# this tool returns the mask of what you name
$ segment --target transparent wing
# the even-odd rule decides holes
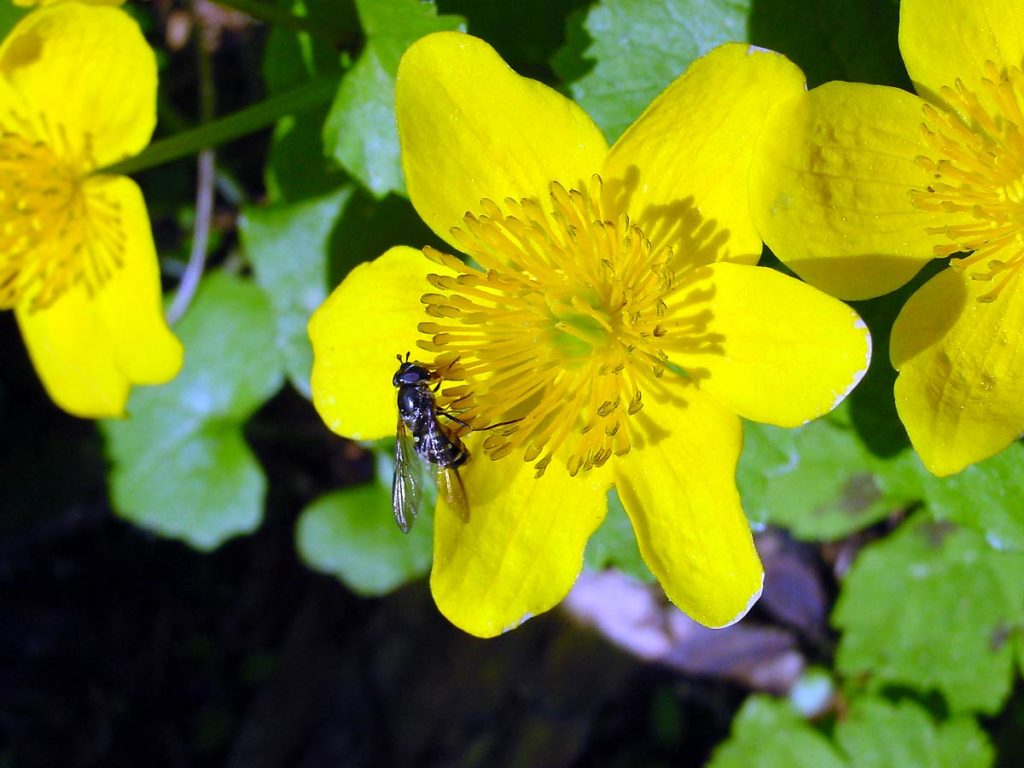
[[[416,452],[412,434],[403,420],[399,418],[396,434],[393,483],[392,488],[393,512],[396,523],[403,533],[408,533],[420,511],[423,500],[424,471],[422,458]]]
[[[469,522],[469,509],[464,485],[456,468],[452,467],[439,467],[437,473],[438,496],[465,522]]]

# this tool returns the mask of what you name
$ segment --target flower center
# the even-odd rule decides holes
[[[66,291],[77,284],[84,284],[90,292],[101,285],[120,264],[124,246],[118,206],[107,200],[101,190],[103,180],[87,178],[84,163],[63,159],[51,142],[31,139],[20,133],[5,131],[0,133],[0,310],[25,305],[31,312],[50,306]]]
[[[973,279],[993,281],[993,288],[980,299],[992,301],[1024,263],[1024,135],[1020,132],[1024,126],[1024,73],[1014,65],[1001,72],[989,60],[977,89],[971,90],[960,80],[940,90],[941,97],[953,110],[945,111],[928,104],[924,108],[925,121],[922,127],[926,143],[935,151],[935,158],[919,157],[916,162],[934,178],[927,188],[911,191],[911,199],[919,209],[938,212],[953,218],[955,223],[930,229],[931,233],[944,234],[950,242],[935,247],[935,254],[941,258],[963,252],[970,254],[954,261],[953,266],[967,270]]]
[[[602,209],[601,178],[594,176],[587,191],[567,190],[557,182],[550,185],[550,214],[535,199],[504,200],[504,207],[483,199],[481,215],[466,214],[463,227],[451,231],[465,252],[481,266],[479,270],[428,247],[425,254],[457,275],[429,275],[430,283],[441,292],[423,295],[428,314],[439,321],[421,323],[420,330],[432,337],[420,346],[438,354],[434,362],[444,380],[465,382],[442,388],[441,406],[456,411],[477,429],[514,419],[515,423],[498,428],[483,440],[483,452],[494,460],[519,451],[541,475],[562,446],[567,450],[566,466],[572,476],[631,450],[632,417],[643,408],[642,390],[658,387],[668,359],[661,345],[667,296],[678,286],[670,248],[656,248],[624,214],[610,221]]]

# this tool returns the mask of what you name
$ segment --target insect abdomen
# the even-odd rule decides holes
[[[451,437],[436,425],[420,434],[415,442],[416,452],[426,460],[440,467],[455,468],[464,464],[469,457],[469,453],[460,439]]]

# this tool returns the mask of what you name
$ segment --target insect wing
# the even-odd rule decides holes
[[[396,523],[403,533],[408,533],[420,511],[424,496],[423,489],[424,482],[423,461],[416,451],[413,437],[404,421],[399,418],[396,436],[394,463],[394,472],[392,488],[393,512]]]
[[[469,509],[464,486],[458,471],[453,467],[438,467],[437,481],[439,496],[459,517],[464,523],[469,521]]]

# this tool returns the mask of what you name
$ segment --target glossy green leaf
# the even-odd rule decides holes
[[[265,167],[265,181],[270,202],[294,202],[326,194],[348,181],[348,176],[330,159],[326,157],[322,146],[321,129],[328,112],[327,107],[314,109],[281,119],[274,128],[269,158]]]
[[[757,695],[749,697],[733,722],[730,738],[717,748],[708,768],[846,768],[847,764],[827,738],[804,721],[787,702],[772,699],[766,696]]]
[[[608,509],[605,519],[587,543],[584,559],[585,567],[594,570],[615,567],[638,580],[649,583],[654,581],[654,576],[643,562],[632,526],[617,494],[614,489],[608,492]]]
[[[894,482],[915,459],[909,452],[888,458],[877,457],[867,448],[850,422],[845,404],[828,416],[792,430],[752,423],[744,424],[744,443],[737,478],[748,517],[756,524],[770,523],[788,528],[799,538],[814,540],[836,539],[877,522],[914,500],[918,487],[905,488],[902,483]],[[889,474],[881,476],[884,467]]]
[[[551,80],[549,61],[566,42],[566,18],[587,5],[586,0],[518,0],[514,3],[507,0],[439,0],[444,13],[462,15],[466,20],[467,27],[473,35],[485,40],[497,50],[513,70],[527,76],[547,81]]]
[[[8,0],[0,0],[0,41],[4,38],[17,23],[23,17],[29,12],[30,8],[16,6]]]
[[[855,702],[847,718],[841,721],[836,730],[836,740],[850,759],[850,765],[856,768],[906,768],[910,766],[928,766],[932,768],[987,768],[993,763],[994,753],[985,734],[973,718],[961,716],[937,725],[925,709],[910,700],[894,704],[879,698],[867,697]]]
[[[369,596],[385,594],[407,582],[424,576],[429,570],[432,558],[432,513],[426,512],[420,516],[408,534],[402,534],[392,516],[390,489],[375,483],[343,489],[320,498],[304,510],[299,520],[296,535],[298,551],[305,562],[315,569],[335,576],[356,593]]]
[[[837,655],[837,669],[850,676],[865,677],[870,686],[903,685],[942,694],[953,711],[995,712],[1007,697],[1013,678],[1013,661],[1021,643],[1016,630],[1024,621],[1024,555],[993,550],[979,533],[944,523],[932,523],[920,514],[894,534],[862,550],[844,581],[832,620],[843,633]]]
[[[328,193],[345,181],[346,175],[326,153],[322,139],[322,127],[329,111],[329,104],[280,119],[274,129],[269,156],[265,165],[265,178],[268,199],[272,202],[295,201]],[[262,72],[270,94],[278,94],[321,76],[342,73],[337,50],[325,40],[272,24],[264,51]],[[348,30],[352,38],[358,34],[358,21],[351,6],[328,0],[300,0],[291,4],[292,13],[309,19],[314,24],[329,24],[331,29]]]
[[[749,38],[752,43],[784,53],[803,69],[812,87],[830,80],[843,80],[903,86],[910,88],[899,52],[897,40],[899,0],[772,0],[772,2],[754,2],[750,4]]]
[[[329,40],[286,28],[280,25],[271,25],[263,54],[262,71],[269,93],[274,94],[283,92],[320,75],[342,72],[336,47]],[[284,4],[296,17],[307,19],[311,24],[331,31],[339,36],[339,43],[344,36],[354,40],[359,33],[359,22],[350,3],[339,3],[334,0],[293,0]]]
[[[695,59],[721,43],[746,40],[750,0],[730,0],[724,3],[713,0],[603,0],[592,7],[583,22],[583,34],[570,31],[568,47],[559,52],[553,63],[560,75],[570,83],[570,94],[592,117],[610,141],[616,139],[641,113],[648,104]]]
[[[356,63],[343,79],[324,127],[324,144],[327,150],[351,175],[359,180],[376,196],[382,197],[391,192],[405,194],[394,108],[394,80],[401,55],[412,42],[432,32],[462,28],[463,18],[455,16],[438,16],[433,2],[418,0],[355,0],[367,41]]]
[[[269,304],[263,292],[248,282],[221,273],[206,277],[192,305],[175,330],[186,349],[185,363],[178,377],[162,387],[135,387],[128,404],[129,418],[101,423],[111,464],[110,489],[115,510],[126,519],[166,536],[182,539],[198,549],[211,550],[229,537],[254,530],[261,521],[266,482],[261,468],[243,438],[242,427],[252,413],[280,388],[283,378]]]
[[[893,393],[897,372],[892,368],[889,351],[889,337],[893,323],[907,300],[926,281],[924,277],[935,273],[931,266],[926,266],[917,277],[901,289],[869,301],[857,302],[852,306],[869,328],[872,342],[872,354],[868,371],[846,400],[851,423],[857,431],[858,437],[874,455],[885,458],[910,450],[910,441],[898,415]]]
[[[312,350],[306,330],[309,318],[328,295],[329,256],[332,244],[332,234],[352,195],[353,187],[347,186],[320,197],[296,203],[246,209],[239,221],[241,239],[255,272],[256,281],[268,295],[274,314],[276,340],[291,382],[307,398],[311,397],[309,380],[312,364]]]
[[[357,264],[375,259],[397,243],[419,248],[428,245],[443,249],[448,247],[430,230],[416,212],[407,198],[392,194],[382,199],[377,199],[364,189],[359,187],[345,208],[331,239],[339,245],[332,248],[329,275],[329,281],[332,286],[337,285]]]
[[[972,717],[960,716],[941,723],[935,723],[927,710],[912,701],[892,702],[872,696],[857,697],[835,729],[833,743],[827,736],[799,717],[788,702],[755,694],[747,700],[734,722],[730,738],[716,750],[708,768],[970,768],[988,768],[993,762],[994,752],[985,734]]]
[[[920,465],[917,476],[929,511],[937,519],[951,521],[980,531],[994,548],[1024,551],[1024,445],[1018,442],[991,458],[967,468],[958,474],[943,478],[935,478]]]

